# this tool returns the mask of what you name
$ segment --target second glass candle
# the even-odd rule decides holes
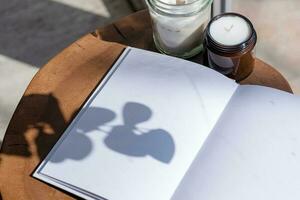
[[[163,53],[184,58],[189,58],[199,53],[203,48],[202,44],[203,40],[204,31],[210,19],[211,13],[211,6],[212,0],[146,0],[148,5],[152,21],[154,41],[157,49]]]

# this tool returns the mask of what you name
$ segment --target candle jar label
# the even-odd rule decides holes
[[[213,52],[209,51],[208,54],[208,58],[209,56],[208,62],[209,66],[217,71],[221,72],[222,74],[227,75],[234,73],[235,69],[239,64],[240,62],[240,58],[238,57],[226,57],[215,54]]]

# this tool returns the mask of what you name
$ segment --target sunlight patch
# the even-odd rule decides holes
[[[51,0],[53,1],[67,5],[81,10],[95,14],[106,18],[111,17],[111,14],[110,14],[102,0]]]

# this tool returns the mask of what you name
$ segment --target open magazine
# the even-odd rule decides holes
[[[291,94],[262,86],[240,86],[232,80],[206,67],[184,60],[143,50],[127,47],[106,76],[96,88],[83,107],[45,159],[41,163],[32,176],[36,178],[86,199],[139,200],[169,199],[178,200],[265,200],[300,199],[300,120],[300,98]]]

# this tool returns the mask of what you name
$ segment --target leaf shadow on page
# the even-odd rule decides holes
[[[170,163],[175,153],[175,144],[171,134],[162,129],[147,129],[138,128],[137,125],[150,119],[152,115],[152,112],[150,108],[142,104],[133,102],[129,102],[124,105],[122,112],[123,124],[112,126],[110,131],[106,131],[102,128],[109,125],[106,124],[116,118],[116,113],[106,108],[94,107],[89,107],[81,117],[81,123],[76,127],[76,131],[71,133],[73,136],[69,138],[59,151],[50,161],[53,162],[60,162],[67,158],[77,160],[83,159],[85,157],[92,151],[92,141],[85,135],[94,130],[97,130],[106,135],[103,141],[108,148],[114,152],[134,157],[144,157],[149,156],[163,163]]]
[[[92,150],[93,144],[92,142],[86,134],[91,131],[96,129],[98,127],[103,126],[114,119],[116,115],[114,112],[108,109],[96,107],[91,107],[86,110],[81,117],[77,116],[82,119],[81,123],[86,125],[84,127],[75,125],[75,131],[70,133],[71,137],[64,141],[64,145],[61,145],[58,153],[53,156],[50,161],[53,162],[60,162],[66,159],[80,160],[84,158],[89,155]]]
[[[156,129],[144,130],[136,126],[140,123],[145,122],[151,118],[152,112],[150,108],[142,104],[133,102],[130,102],[125,104],[123,108],[123,125],[114,126],[110,132],[108,132],[104,142],[108,148],[115,151],[129,156],[142,157],[149,155],[155,159],[164,163],[170,163],[174,155],[175,151],[175,144],[173,139],[171,135],[166,131],[162,129]]]

